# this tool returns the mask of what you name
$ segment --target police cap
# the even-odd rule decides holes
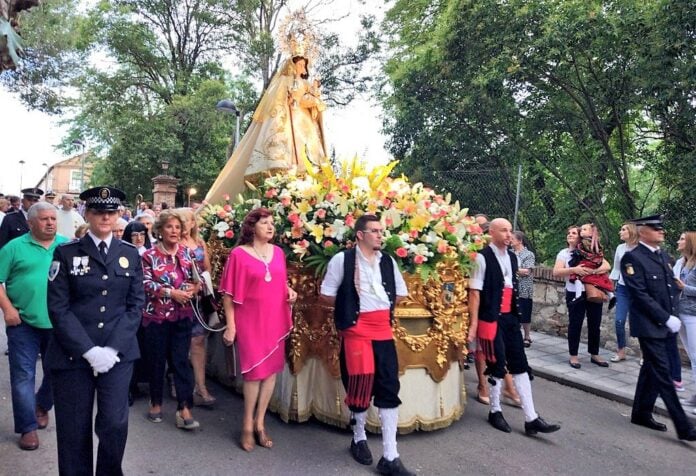
[[[44,194],[43,190],[42,190],[38,188],[26,188],[21,190],[21,194],[22,193],[24,198],[33,199],[40,199],[43,194]]]
[[[99,186],[83,191],[78,197],[85,202],[86,208],[95,210],[108,211],[117,211],[120,205],[122,200],[125,200],[125,196],[124,192],[113,187],[103,186]]]
[[[56,195],[53,191],[49,191],[45,193],[45,198],[55,198],[56,196]]]
[[[629,221],[637,226],[648,226],[654,229],[659,230],[664,230],[663,216],[659,214],[654,215],[638,218]]]

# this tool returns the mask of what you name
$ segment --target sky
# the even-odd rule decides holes
[[[18,194],[20,189],[36,185],[46,173],[48,167],[69,157],[56,149],[67,129],[58,124],[64,118],[28,110],[16,97],[0,86],[0,167],[0,192],[7,194]],[[367,97],[360,97],[344,108],[330,108],[323,114],[328,149],[335,147],[338,157],[351,157],[357,154],[369,163],[382,164],[388,162],[390,157],[384,146],[386,139],[381,132],[382,124],[382,110],[374,99]],[[335,0],[333,5],[317,8],[313,14],[328,17],[333,14],[338,17],[349,16],[327,27],[339,32],[342,38],[348,39],[357,37],[356,32],[359,27],[359,13],[367,9],[379,15],[383,8],[383,2],[369,1],[364,5],[356,0]]]

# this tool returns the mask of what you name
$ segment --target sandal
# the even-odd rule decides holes
[[[242,430],[240,441],[240,445],[243,450],[249,452],[253,451],[254,447],[254,435],[252,431],[248,431]]]
[[[529,338],[525,338],[527,339],[523,339],[524,347],[529,348],[531,346],[532,340]]]
[[[175,415],[176,428],[187,430],[190,431],[198,429],[200,426],[199,422],[192,418],[185,419],[182,415],[180,411],[177,411]]]
[[[194,398],[194,406],[209,407],[213,406],[216,402],[216,398],[211,395],[207,392],[204,394],[198,391],[195,391],[193,396]]]
[[[254,433],[255,438],[258,445],[269,449],[273,447],[273,442],[271,438],[267,434],[264,428],[260,430],[255,430]]]

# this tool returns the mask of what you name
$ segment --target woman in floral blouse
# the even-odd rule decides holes
[[[193,430],[199,427],[199,423],[193,418],[190,410],[193,406],[193,374],[188,360],[193,314],[191,300],[198,291],[200,284],[194,281],[193,263],[185,247],[179,245],[184,220],[175,210],[162,210],[154,227],[157,244],[143,254],[144,281],[146,300],[146,306],[143,312],[143,327],[146,363],[148,369],[151,401],[148,419],[156,423],[162,421],[163,382],[166,363],[169,357],[173,370],[178,405],[176,415],[176,427],[187,430]]]
[[[518,258],[518,276],[519,290],[520,322],[522,325],[524,336],[523,340],[525,347],[530,347],[532,341],[530,335],[532,309],[533,305],[533,269],[535,265],[535,257],[534,253],[527,249],[524,243],[525,239],[524,233],[520,231],[515,231],[511,240],[511,244],[514,251]]]

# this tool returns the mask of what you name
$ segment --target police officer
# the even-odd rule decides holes
[[[652,412],[658,394],[662,399],[674,423],[679,439],[691,441],[696,441],[696,431],[689,421],[678,399],[670,374],[667,346],[668,334],[678,332],[682,322],[674,315],[674,310],[676,287],[673,283],[673,274],[665,255],[659,248],[664,239],[664,230],[662,216],[655,215],[632,220],[638,229],[639,245],[630,252],[626,252],[621,261],[622,276],[630,294],[630,308],[629,317],[631,336],[638,337],[643,357],[643,364],[640,370],[634,400],[631,419],[631,423],[659,431],[666,431],[667,427],[653,418]]]
[[[26,188],[21,191],[23,195],[21,202],[21,207],[16,212],[8,213],[3,220],[0,226],[0,249],[10,241],[29,232],[29,226],[27,220],[28,209],[35,203],[39,201],[44,192],[38,188]]]
[[[95,391],[98,397],[95,431],[99,439],[96,475],[120,475],[128,428],[128,390],[134,361],[140,356],[136,335],[144,302],[143,274],[139,255],[135,247],[112,236],[112,228],[118,216],[118,208],[125,196],[122,191],[109,187],[96,187],[83,192],[80,197],[86,204],[86,219],[90,231],[82,238],[57,247],[49,272],[48,297],[49,316],[55,330],[46,355],[52,378],[56,419],[59,473],[63,475],[91,475],[93,466],[92,441],[92,412]]]

